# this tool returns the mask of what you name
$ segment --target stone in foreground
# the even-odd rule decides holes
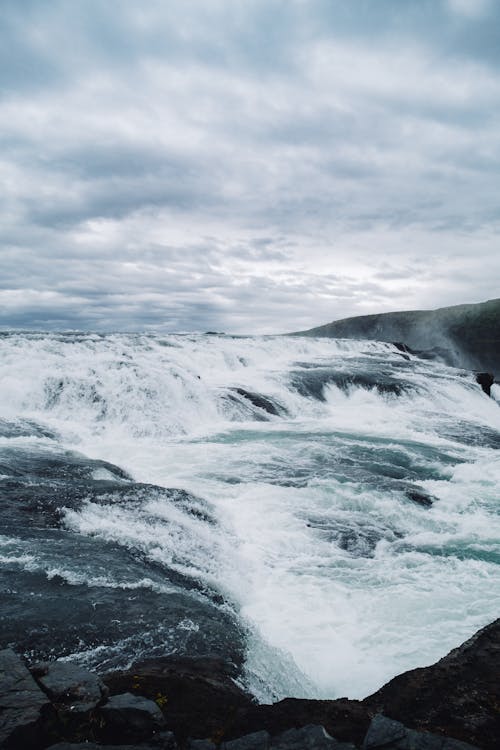
[[[270,736],[268,732],[264,730],[261,730],[222,744],[222,750],[268,750],[270,746]]]
[[[155,702],[144,697],[128,693],[124,693],[110,698],[106,704],[99,709],[99,717],[102,722],[102,740],[115,743],[131,741],[136,742],[149,739],[166,725],[162,712]]]
[[[53,703],[62,705],[74,712],[85,712],[94,709],[107,693],[107,689],[97,675],[76,665],[67,662],[55,661],[55,662],[38,665],[31,670]]]
[[[291,729],[286,731],[273,739],[271,743],[271,750],[355,750],[355,746],[348,743],[341,743],[328,734],[324,727],[319,725],[308,725],[299,729]]]
[[[10,649],[0,651],[0,748],[22,748],[26,750],[34,746],[37,739],[37,727],[41,717],[42,711],[50,706],[48,698],[40,689],[28,670],[17,655]]]
[[[451,738],[444,737],[427,732],[419,732],[409,729],[399,722],[379,714],[372,720],[363,744],[363,750],[480,750],[477,747]]]

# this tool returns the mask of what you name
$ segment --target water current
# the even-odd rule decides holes
[[[173,653],[219,654],[242,666],[241,680],[264,702],[289,695],[316,697],[365,697],[399,672],[432,663],[497,616],[500,585],[500,387],[493,386],[491,399],[482,392],[471,373],[422,360],[386,343],[294,337],[233,337],[220,335],[58,334],[0,334],[0,646],[12,645],[32,658],[61,656],[104,669],[123,666],[140,657]]]

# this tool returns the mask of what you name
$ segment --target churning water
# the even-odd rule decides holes
[[[500,417],[498,385],[488,399],[469,373],[404,354],[391,344],[296,337],[234,337],[201,335],[9,334],[0,337],[0,486],[2,509],[0,536],[0,646],[12,644],[33,656],[61,655],[105,669],[123,665],[141,656],[175,653],[217,653],[243,664],[243,680],[262,701],[289,695],[320,697],[364,697],[400,671],[431,663],[497,616],[500,585]]]

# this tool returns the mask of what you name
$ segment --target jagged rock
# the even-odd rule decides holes
[[[480,750],[477,747],[454,739],[444,737],[427,732],[419,732],[409,729],[399,722],[378,713],[372,720],[363,744],[363,750]]]
[[[121,741],[125,742],[129,740],[136,741],[147,740],[166,725],[162,712],[155,702],[141,696],[125,693],[110,698],[107,703],[98,710],[98,715],[101,722],[100,733],[104,741]]]
[[[308,725],[299,729],[291,729],[274,738],[271,743],[271,750],[355,750],[354,744],[340,743],[326,732],[323,726],[317,725]]]
[[[47,697],[41,690],[19,657],[10,649],[0,651],[0,748],[22,748],[26,750],[35,746],[37,740],[38,728],[43,711],[51,707]]]
[[[361,702],[344,698],[335,700],[316,700],[288,698],[274,704],[253,706],[241,713],[228,731],[227,739],[233,739],[253,731],[265,729],[274,737],[292,728],[300,728],[312,724],[324,727],[328,733],[339,741],[361,744],[370,723],[370,717],[367,709]]]
[[[421,731],[429,731],[478,746],[484,750],[498,750],[498,742],[500,735],[500,716],[498,709],[500,702],[500,682],[498,678],[500,662],[500,618],[478,632],[467,641],[435,664],[427,667],[409,671],[396,677],[374,694],[363,701],[364,707],[369,711],[383,713],[411,728]]]
[[[494,383],[495,379],[493,374],[485,372],[476,374],[476,381],[481,387],[484,393],[491,397],[491,387]]]
[[[263,730],[246,735],[242,737],[222,744],[221,746],[221,750],[268,750],[270,746],[270,734]]]
[[[79,713],[90,711],[107,695],[108,690],[99,677],[95,674],[74,664],[56,661],[35,665],[31,670],[41,686],[54,704],[66,707],[68,711]]]
[[[169,727],[181,741],[185,741],[189,737],[193,739],[212,737],[224,738],[241,711],[255,705],[254,699],[235,684],[233,679],[238,673],[234,665],[218,657],[164,657],[157,659],[150,659],[134,665],[131,669],[123,672],[113,672],[103,677],[112,694],[128,692],[146,696],[161,705]],[[244,730],[231,736],[231,738],[245,734]]]

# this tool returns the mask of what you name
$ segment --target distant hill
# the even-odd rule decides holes
[[[371,339],[389,342],[401,342],[412,349],[424,352],[454,366],[494,372],[500,381],[500,298],[476,304],[467,304],[430,310],[406,311],[353,317],[340,320],[293,335],[361,339]]]

